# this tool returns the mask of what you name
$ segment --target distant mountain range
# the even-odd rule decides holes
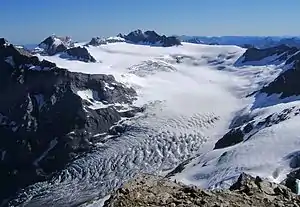
[[[239,46],[245,48],[252,48],[254,47],[260,49],[274,47],[281,45],[285,45],[291,47],[295,47],[300,48],[300,36],[254,36],[198,36],[178,35],[168,36],[164,35],[160,35],[154,31],[143,31],[138,29],[131,32],[126,35],[120,33],[116,36],[108,37],[93,37],[90,41],[85,44],[85,46],[96,46],[119,42],[124,42],[141,45],[158,46],[167,47],[179,45],[183,42],[196,44],[217,45],[234,45]],[[74,47],[74,43],[69,36],[63,37],[59,37],[55,35],[51,35],[40,43],[38,49],[36,44],[28,44],[25,46],[31,50],[35,49],[37,52],[46,51],[48,55],[52,55],[56,54],[60,52],[65,52],[69,48]],[[84,58],[83,61],[89,61],[93,62],[91,58]]]
[[[272,47],[284,44],[285,45],[292,47],[300,47],[300,37],[292,37],[260,36],[218,36],[211,36],[213,37],[207,36],[187,36],[183,35],[181,36],[177,36],[182,42],[186,42],[198,44],[219,45],[235,45],[248,48],[251,47],[261,48],[265,48]]]

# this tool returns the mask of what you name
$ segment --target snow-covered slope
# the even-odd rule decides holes
[[[283,158],[297,148],[297,140],[295,134],[297,118],[288,120],[281,123],[289,126],[285,129],[277,125],[262,130],[256,134],[247,142],[227,148],[212,150],[215,144],[230,128],[234,119],[244,117],[252,117],[256,120],[264,119],[273,112],[279,112],[289,106],[284,104],[258,108],[252,107],[257,99],[253,96],[246,95],[258,90],[275,79],[281,73],[281,68],[274,65],[237,67],[233,65],[246,50],[236,46],[213,46],[184,43],[177,47],[153,47],[130,44],[124,43],[113,43],[96,47],[91,46],[86,49],[98,61],[92,64],[79,61],[72,61],[61,59],[59,55],[38,57],[54,62],[60,67],[67,68],[71,71],[93,74],[111,74],[119,81],[134,88],[138,92],[138,97],[134,104],[145,107],[145,111],[138,116],[120,123],[125,130],[117,137],[106,136],[102,141],[98,143],[98,148],[71,163],[61,172],[54,176],[50,182],[38,183],[28,188],[20,195],[19,200],[27,201],[29,206],[38,206],[50,204],[58,206],[80,204],[96,197],[102,197],[138,173],[143,172],[165,174],[185,160],[195,157],[182,172],[175,173],[175,178],[190,184],[195,184],[206,187],[213,187],[229,179],[235,179],[239,172],[244,171],[255,173],[268,177],[275,171],[281,175],[279,166]],[[86,92],[78,94],[85,99],[92,99],[94,95]],[[282,139],[283,135],[293,137],[287,141]],[[284,146],[276,151],[272,151],[277,145]],[[297,105],[299,102],[292,102],[291,105]],[[279,133],[273,136],[273,130]],[[295,124],[289,124],[294,120]]]
[[[253,97],[253,102],[241,110],[239,112],[231,124],[231,128],[215,145],[213,150],[203,150],[189,162],[183,164],[173,172],[169,176],[188,184],[198,185],[206,188],[227,187],[232,184],[242,171],[244,172],[264,177],[276,182],[281,182],[286,179],[288,173],[298,171],[300,166],[299,157],[299,151],[300,145],[298,132],[299,128],[300,101],[298,81],[299,75],[299,58],[298,51],[293,51],[295,54],[289,53],[285,58],[281,58],[282,64],[280,67],[273,65],[278,69],[282,71],[277,78],[257,92]]]

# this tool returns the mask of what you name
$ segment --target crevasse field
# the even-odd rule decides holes
[[[88,47],[89,52],[97,59],[97,63],[85,63],[80,61],[63,59],[58,56],[39,56],[39,58],[50,60],[58,65],[71,71],[94,74],[111,74],[119,81],[134,88],[138,93],[137,106],[145,106],[146,111],[131,119],[121,121],[129,126],[129,130],[114,140],[107,136],[105,142],[98,144],[98,149],[84,157],[73,162],[50,182],[37,183],[30,188],[30,192],[26,194],[30,206],[39,206],[53,204],[68,205],[84,203],[96,197],[101,198],[107,195],[111,191],[138,173],[166,174],[184,161],[191,158],[190,162],[182,172],[175,174],[172,178],[188,184],[197,185],[204,188],[226,187],[236,179],[240,172],[244,172],[269,178],[274,181],[281,182],[282,176],[290,170],[286,156],[298,149],[300,145],[299,136],[295,131],[300,117],[295,117],[270,128],[265,128],[246,141],[231,147],[217,150],[212,150],[216,141],[226,133],[234,120],[242,116],[252,116],[258,121],[276,112],[292,106],[300,106],[300,102],[296,101],[271,105],[271,102],[278,102],[277,96],[266,96],[262,94],[255,98],[247,95],[259,89],[264,85],[275,79],[281,71],[280,66],[271,65],[265,66],[235,66],[237,61],[246,50],[236,46],[217,46],[201,45],[185,43],[181,46],[168,48],[144,46],[125,43],[112,43],[96,47]],[[94,91],[78,91],[77,94],[83,99],[89,100],[94,98]],[[90,107],[96,108],[105,107],[101,102],[96,101]],[[92,205],[101,205],[96,202]]]

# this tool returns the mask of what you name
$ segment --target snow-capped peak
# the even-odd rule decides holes
[[[63,37],[59,37],[55,35],[51,35],[42,41],[38,46],[46,52],[47,54],[52,55],[62,52],[68,49],[69,48],[74,47],[74,44],[69,36]]]
[[[137,44],[147,45],[154,46],[159,46],[168,47],[181,45],[181,41],[174,36],[172,36],[168,37],[164,35],[160,35],[158,34],[154,31],[149,31],[143,32],[143,31],[138,29],[126,35],[119,35],[119,36],[124,38],[127,42]]]

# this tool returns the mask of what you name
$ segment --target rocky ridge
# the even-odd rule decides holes
[[[83,47],[77,46],[79,47],[75,47],[67,49],[65,52],[66,55],[62,54],[61,57],[65,57],[64,56],[69,59],[73,59],[85,62],[96,62],[96,60],[88,51],[85,47]]]
[[[122,132],[113,128],[121,119],[133,116],[142,110],[130,106],[135,99],[136,93],[133,89],[115,81],[114,77],[110,75],[93,75],[69,72],[65,69],[59,68],[53,63],[44,60],[42,61],[25,50],[15,47],[1,37],[0,42],[0,132],[1,136],[0,143],[0,170],[0,180],[1,184],[0,191],[0,200],[13,194],[19,189],[36,182],[47,179],[54,173],[61,169],[72,160],[93,148],[95,143],[101,141],[101,136],[94,136],[100,134],[104,135],[112,133],[114,135]]]
[[[50,56],[54,55],[59,54],[61,58],[64,58],[72,60],[77,60],[85,62],[96,62],[96,60],[88,51],[85,47],[77,46],[76,47],[73,41],[72,41],[70,37],[60,37],[53,35],[48,37],[39,44],[37,48],[36,48],[32,51],[34,54],[37,53],[44,55],[50,55]]]
[[[148,175],[143,175],[127,183],[122,187],[111,194],[110,198],[104,203],[104,207],[114,207],[121,206],[125,207],[134,206],[154,206],[183,207],[187,206],[194,207],[198,206],[205,207],[235,207],[246,206],[267,207],[276,207],[280,206],[291,207],[295,207],[300,206],[300,197],[293,193],[286,186],[269,182],[258,177],[255,178],[249,175],[243,173],[233,185],[229,189],[215,190],[204,190],[191,186],[186,186],[179,183],[173,182],[165,178]]]
[[[49,55],[54,55],[58,53],[66,51],[69,48],[74,47],[74,43],[72,41],[70,37],[59,37],[55,35],[51,35],[45,39],[38,45],[39,47],[40,48],[44,50],[42,51]]]
[[[246,51],[239,59],[235,64],[236,66],[251,65],[268,65],[272,64],[275,65],[279,65],[286,62],[287,61],[296,54],[299,50],[298,48],[294,47],[290,47],[286,45],[282,44],[284,45],[280,45],[273,47],[261,49],[253,47],[246,50]]]
[[[251,64],[252,61],[258,61],[271,56],[275,56],[277,57],[267,64],[273,64],[277,61],[282,65],[278,66],[284,69],[277,78],[254,93],[255,100],[253,106],[254,108],[259,106],[260,102],[268,100],[269,97],[274,96],[278,97],[278,102],[282,101],[287,98],[293,97],[300,95],[299,87],[300,88],[298,79],[300,76],[300,54],[298,49],[282,45],[281,46],[265,49],[261,49],[251,48],[246,51],[241,58],[246,65]],[[288,119],[294,116],[298,116],[300,108],[295,107],[290,107],[281,111],[259,119],[255,119],[255,117],[249,117],[241,122],[238,118],[232,123],[232,129],[216,142],[215,149],[225,148],[239,143],[245,141],[255,134],[266,127],[270,127]],[[273,104],[270,102],[269,104],[264,103],[268,105]],[[236,61],[240,63],[240,60]]]
[[[120,37],[111,37],[107,38],[93,37],[90,42],[85,45],[87,46],[91,45],[92,46],[97,46],[104,45],[109,43],[124,42],[125,42],[125,39],[124,39]]]
[[[146,45],[157,46],[168,47],[181,45],[181,41],[176,37],[174,36],[170,36],[168,37],[164,35],[160,35],[158,34],[154,31],[146,31],[144,32],[140,30],[136,30],[126,35],[119,34],[118,36],[125,39],[127,42],[137,44],[142,44]]]
[[[181,41],[186,42],[197,44],[219,45],[235,45],[246,48],[257,48],[261,49],[275,47],[281,45],[285,45],[291,47],[295,47],[300,48],[300,38],[298,37],[289,37],[259,36],[214,36],[210,37],[204,36],[188,36],[184,35],[178,37]]]

